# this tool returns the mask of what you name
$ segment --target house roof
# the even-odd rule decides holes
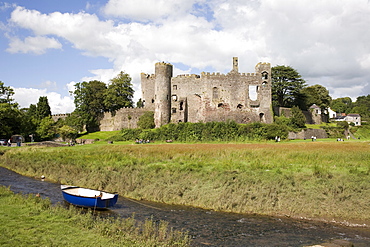
[[[320,107],[319,107],[315,104],[314,104],[309,108],[315,109],[319,108],[320,109]]]
[[[356,113],[350,113],[352,114],[347,114],[347,116],[354,117],[360,117],[360,115]]]

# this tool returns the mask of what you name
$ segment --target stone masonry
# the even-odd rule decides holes
[[[238,57],[233,57],[233,69],[227,74],[201,72],[201,75],[180,75],[172,77],[173,66],[168,63],[160,62],[155,64],[155,74],[150,75],[143,73],[141,75],[142,97],[144,104],[144,109],[154,111],[156,128],[168,123],[189,122],[200,122],[223,121],[232,120],[238,123],[247,123],[256,122],[273,123],[273,118],[271,96],[271,65],[268,63],[258,63],[255,68],[255,73],[239,73],[238,68]]]

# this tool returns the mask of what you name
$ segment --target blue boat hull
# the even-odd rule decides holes
[[[101,196],[90,196],[76,195],[70,193],[71,188],[66,187],[68,188],[62,188],[62,193],[65,200],[69,203],[77,206],[91,208],[101,209],[105,209],[111,207],[115,205],[118,199],[118,194],[109,194],[105,192],[104,193],[112,196],[110,197],[112,198],[105,198]],[[100,191],[96,191],[99,195]],[[77,187],[71,187],[74,188],[79,188]]]

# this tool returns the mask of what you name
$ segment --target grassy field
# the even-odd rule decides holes
[[[95,220],[91,213],[82,213],[74,207],[67,209],[60,207],[51,206],[49,201],[30,195],[26,197],[19,194],[15,194],[5,187],[0,186],[0,246],[7,246],[11,247],[16,246],[131,246],[189,246],[189,238],[185,235],[179,232],[175,232],[169,229],[166,222],[162,222],[158,225],[149,220],[139,225],[134,218],[124,219],[103,219]]]
[[[370,196],[370,161],[369,142],[352,141],[340,142],[308,141],[295,142],[240,144],[174,144],[108,145],[91,145],[57,148],[47,148],[31,147],[7,149],[0,157],[0,164],[25,175],[38,177],[43,174],[51,180],[110,191],[118,191],[121,195],[137,199],[143,199],[175,204],[181,204],[223,211],[242,213],[251,213],[331,220],[361,224],[370,224],[370,205],[367,200]]]

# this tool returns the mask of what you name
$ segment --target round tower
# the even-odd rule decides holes
[[[154,101],[155,107],[154,119],[156,128],[160,127],[170,122],[171,112],[171,81],[173,70],[173,66],[168,63],[160,62],[155,64],[155,97]]]

